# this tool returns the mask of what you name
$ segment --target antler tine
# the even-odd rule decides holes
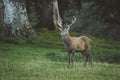
[[[77,17],[73,16],[72,23],[71,25],[75,23],[76,22],[76,18]]]
[[[62,24],[61,23],[63,22],[57,21],[58,26],[61,28],[63,28]]]
[[[76,18],[77,17],[73,16],[72,22],[69,26],[69,27],[76,22]]]

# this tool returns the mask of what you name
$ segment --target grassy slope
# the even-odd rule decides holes
[[[72,69],[68,69],[67,67],[67,63],[63,61],[52,61],[48,58],[45,57],[45,54],[50,53],[59,53],[65,56],[66,56],[66,52],[61,52],[61,47],[62,49],[64,48],[61,42],[61,40],[58,36],[58,34],[54,34],[54,36],[52,36],[53,32],[44,33],[45,31],[40,33],[43,36],[38,39],[33,41],[34,40],[28,40],[24,42],[25,41],[21,41],[15,42],[17,44],[13,44],[5,43],[0,42],[0,80],[120,80],[120,65],[103,63],[95,63],[94,61],[94,66],[91,70],[89,63],[85,69],[82,65],[83,64],[80,59],[80,62],[75,62],[74,64],[74,68]],[[95,39],[97,43],[97,47],[98,46],[102,46],[106,48],[104,49],[111,48],[114,50],[118,50],[119,46],[115,44],[119,44],[120,43],[108,41],[109,44],[108,45],[102,44],[100,43],[105,43],[104,40]],[[99,53],[100,50],[96,51],[95,52]],[[95,46],[93,49],[97,49]],[[113,46],[109,45],[112,44]],[[98,47],[100,48],[102,47]]]

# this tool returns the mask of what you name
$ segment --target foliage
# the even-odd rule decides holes
[[[108,23],[107,21],[107,23],[103,20],[101,20],[101,17],[98,12],[99,10],[99,6],[94,4],[96,3],[95,2],[87,1],[88,2],[84,2],[82,5],[81,12],[80,11],[78,18],[77,16],[77,20],[75,24],[73,26],[75,27],[71,27],[72,29],[72,31],[77,32],[84,34],[91,35],[98,37],[104,38],[108,40],[110,39],[115,40],[120,40],[120,36],[117,34],[120,34],[119,29],[120,29],[119,25],[120,27],[120,24],[116,23],[117,24],[113,23]]]
[[[80,9],[80,13],[78,14],[76,6],[73,0],[70,2],[71,1],[66,1],[67,3],[67,5],[61,4],[66,0],[62,0],[61,3],[59,0],[60,7],[59,5],[60,9],[60,12],[64,18],[62,19],[64,19],[64,23],[69,23],[71,19],[71,16],[77,16],[77,21],[75,25],[72,25],[75,27],[72,27],[72,31],[79,32],[79,33],[93,35],[99,37],[106,38],[104,39],[120,40],[120,36],[117,34],[120,34],[119,29],[120,29],[119,25],[120,27],[120,19],[119,21],[120,14],[120,10],[119,5],[120,1],[116,0],[106,0],[108,1],[102,0],[87,0],[81,1],[82,7]],[[62,7],[62,6],[66,6],[67,7]],[[76,0],[78,2],[80,1],[78,0],[78,1]]]
[[[51,53],[46,53],[45,56],[46,58],[52,61],[59,62],[63,62],[67,61],[67,56],[65,56],[65,53],[61,53],[49,52]]]
[[[98,7],[98,11],[97,9],[98,12],[97,13],[99,14],[101,21],[108,23],[116,24],[120,24],[120,6],[119,8],[120,1],[118,0],[94,0],[95,5],[99,6]]]
[[[93,7],[93,2],[89,3],[87,2],[85,3],[84,3],[81,9],[81,11],[78,17],[77,16],[77,21],[75,25],[72,25],[75,27],[72,27],[72,30],[76,32],[84,33],[88,34],[92,34],[94,29],[95,29],[95,28],[97,24],[97,19],[96,21],[97,16],[93,14],[97,13],[96,12],[96,8],[98,7]]]
[[[8,43],[0,41],[0,79],[3,80],[44,80],[75,80],[73,79],[80,80],[78,79],[87,80],[119,80],[120,76],[120,65],[118,64],[108,64],[108,62],[116,63],[114,61],[115,56],[119,58],[115,58],[119,60],[120,60],[119,57],[120,51],[119,53],[120,46],[120,42],[111,41],[107,41],[100,39],[92,37],[90,38],[95,42],[95,46],[93,43],[92,52],[94,60],[94,65],[92,69],[88,63],[87,66],[88,67],[83,67],[83,63],[81,59],[80,54],[74,54],[76,55],[75,58],[79,59],[74,62],[74,68],[70,69],[67,68],[66,56],[67,56],[66,52],[64,49],[64,48],[60,35],[55,30],[54,32],[43,29],[39,34],[43,37],[39,37],[38,39],[31,39],[33,40],[26,39],[22,39],[18,41],[17,42],[16,40],[17,44],[9,42]],[[13,41],[14,43],[16,39],[13,39]],[[71,35],[76,35],[75,33]]]
[[[118,40],[119,42],[120,38],[120,35],[117,34],[120,34],[120,30],[119,32],[120,26],[119,28],[120,25],[118,24],[105,24],[103,25],[99,25],[95,30],[93,34],[95,36],[101,37],[106,39],[107,40],[111,39],[114,40]]]
[[[120,34],[119,30],[120,28],[117,26],[120,26],[120,10],[119,6],[120,2],[119,0],[58,0],[58,7],[59,5],[60,14],[63,20],[63,23],[70,23],[71,21],[72,16],[77,16],[77,18],[78,18],[76,23],[72,29],[73,31],[82,33],[92,35],[99,37],[116,40],[120,40],[120,36],[117,34]],[[30,24],[29,26],[31,26],[35,28],[37,30],[44,27],[44,28],[48,28],[52,30],[55,29],[54,25],[50,21],[52,20],[52,16],[48,16],[52,13],[52,6],[51,4],[52,0],[46,0],[48,1],[43,0],[39,0],[33,1],[35,0],[28,1],[30,0],[24,0],[26,1],[21,1],[20,3],[24,3],[25,2],[26,10],[27,13],[24,16],[28,14],[28,18],[29,18],[31,23]],[[30,32],[32,33],[30,35],[35,31],[28,31],[28,34],[27,32],[28,29],[26,29],[24,28],[24,29],[16,31],[13,32],[21,36],[26,35],[24,36],[29,35]],[[8,21],[16,21],[14,20],[13,20],[13,13],[15,14],[17,13],[12,11],[14,10],[13,9],[9,9],[8,11],[10,10],[13,12],[9,14],[10,15],[12,15],[10,20]],[[5,32],[2,34],[4,34],[12,29],[6,28],[6,31],[4,31],[2,27],[1,26],[0,30]],[[2,25],[3,20],[2,19],[4,18],[1,18],[1,20],[0,24]],[[19,29],[17,28],[22,26],[18,26],[17,27],[18,23],[15,28],[17,29]],[[3,16],[3,10],[0,14],[2,16]],[[23,32],[23,30],[25,34],[19,33],[22,32]],[[8,18],[11,16],[7,16]],[[24,23],[25,21],[21,22]],[[10,5],[13,6],[13,5],[14,4]],[[18,20],[20,20],[19,18]],[[16,6],[16,3],[15,4]],[[20,19],[20,16],[19,17]],[[8,34],[9,36],[9,33]]]
[[[15,38],[11,37],[3,39],[1,39],[2,42],[10,44],[15,44],[19,46],[23,45],[28,46],[39,47],[39,48],[56,49],[62,49],[57,52],[55,51],[50,51],[45,53],[44,56],[46,58],[52,61],[56,61],[65,62],[67,61],[67,53],[64,47],[63,43],[61,39],[61,37],[58,33],[57,31],[49,31],[46,29],[44,29],[42,30],[38,33],[39,35],[38,37],[33,39],[31,38],[32,39],[22,38]],[[93,56],[94,61],[99,62],[117,63],[120,63],[120,57],[119,59],[120,50],[119,52],[120,46],[117,44],[120,44],[120,42],[116,42],[108,40],[104,41],[106,40],[97,39],[99,38],[89,37],[94,41],[94,45],[93,43],[92,46],[91,52]],[[80,53],[76,53],[74,59],[76,62],[83,61]],[[73,36],[75,36],[79,34],[73,33],[69,33]]]

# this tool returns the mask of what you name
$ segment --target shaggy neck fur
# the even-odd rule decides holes
[[[69,47],[71,43],[71,35],[70,37],[69,32],[64,38],[63,36],[63,40],[66,46]]]

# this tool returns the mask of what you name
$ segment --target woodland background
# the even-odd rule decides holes
[[[63,23],[68,23],[72,22],[70,21],[73,15],[77,17],[77,21],[72,28],[71,31],[77,32],[79,33],[91,35],[104,38],[107,39],[120,40],[120,26],[120,6],[119,8],[120,1],[118,0],[58,0],[58,6],[60,14],[61,18],[62,16]],[[37,30],[43,28],[47,28],[50,30],[55,30],[55,26],[53,25],[52,16],[52,12],[51,7],[52,9],[52,5],[51,3],[55,0],[46,0],[48,1],[42,0],[35,0],[37,1],[32,0],[28,1],[30,0],[21,1],[23,0],[1,0],[0,3],[1,3],[0,20],[0,27],[1,33],[2,31],[4,36],[8,34],[8,36],[13,33],[12,32],[10,29],[10,28],[5,29],[6,24],[5,27],[3,24],[5,16],[4,11],[5,6],[3,2],[8,1],[13,2],[13,4],[16,2],[20,3],[22,7],[26,8],[26,12],[23,14],[28,14],[26,15],[28,19],[25,21],[28,21],[30,26],[35,30]],[[26,36],[27,34],[28,36],[30,32],[25,31],[25,29],[23,26],[24,29],[21,30],[22,31],[26,32]],[[11,28],[13,30],[15,30],[13,34],[15,35],[17,34],[15,29]],[[14,23],[12,24],[17,26],[17,27],[20,25],[17,25]],[[25,34],[20,33],[19,36],[21,34],[25,36]],[[20,5],[18,5],[14,4],[19,7]],[[16,22],[16,23],[20,23],[18,22],[20,21]],[[7,24],[7,26],[11,26],[9,25]],[[12,14],[17,14],[15,13],[14,13]],[[20,14],[22,14],[21,12]],[[13,25],[12,27],[14,27]],[[19,29],[19,33],[20,31]],[[4,30],[5,32],[3,32]]]
[[[0,0],[0,80],[120,80],[120,23],[120,0]],[[91,44],[91,53],[93,57],[93,68],[91,68],[89,62],[86,67],[83,67],[83,60],[80,53],[76,53],[74,57],[74,66],[71,70],[67,68],[67,53],[64,47],[64,45],[59,32],[56,27],[55,21],[57,21],[56,16],[56,12],[61,17],[63,24],[70,24],[73,16],[77,17],[77,21],[71,26],[70,33],[71,36],[79,36],[84,35],[89,37],[93,40],[94,44]],[[58,3],[58,12],[56,11],[57,7],[55,6],[55,2]]]

